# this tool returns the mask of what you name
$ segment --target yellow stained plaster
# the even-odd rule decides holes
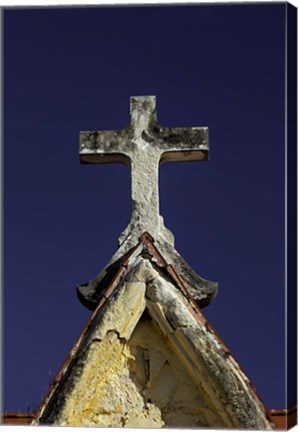
[[[148,317],[141,319],[128,342],[119,338],[116,333],[109,332],[102,342],[94,342],[89,357],[82,374],[75,387],[75,391],[69,396],[57,424],[69,426],[138,427],[156,428],[165,426],[172,427],[197,427],[208,426],[211,420],[213,425],[221,426],[218,420],[202,400],[201,394],[168,344],[166,339]]]
[[[145,282],[136,281],[125,283],[122,287],[119,297],[109,304],[109,309],[103,315],[102,321],[94,336],[98,339],[103,339],[108,331],[116,331],[122,337],[128,339],[145,308],[145,292],[146,286]]]

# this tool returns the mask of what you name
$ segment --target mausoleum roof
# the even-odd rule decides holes
[[[211,427],[261,429],[266,430],[274,427],[269,413],[253,386],[229,350],[208,321],[184,283],[183,276],[173,265],[167,262],[149,233],[144,233],[137,244],[110,268],[103,283],[98,304],[51,385],[38,410],[34,424],[55,424],[73,426],[78,425],[156,427],[176,427]],[[162,346],[167,346],[168,359],[164,353],[164,364],[170,364],[175,370],[169,369],[167,381],[173,383],[172,400],[165,402],[168,396],[158,397],[150,376],[162,354],[154,348],[160,338]],[[149,395],[142,409],[138,391],[140,383],[136,385],[131,377],[144,372],[134,350],[142,345],[142,352],[148,352],[148,381],[140,391]],[[170,406],[181,403],[180,396],[173,396],[185,386],[198,402],[188,408],[187,415],[180,409],[181,423],[177,424]],[[122,417],[115,413],[116,396],[131,385],[136,391],[134,404],[129,407],[129,398],[124,402],[125,397],[118,401],[117,410],[122,413]],[[123,388],[117,387],[122,378],[117,378],[115,383],[108,373],[118,374],[123,377],[127,376],[127,382],[123,383]],[[146,335],[153,332],[156,339],[151,348],[146,345]],[[132,407],[136,409],[135,422],[124,412],[131,412]],[[122,359],[121,372],[117,368],[117,358]],[[90,405],[95,395],[99,395],[95,405]],[[102,423],[109,413],[111,423]],[[139,325],[143,329],[144,339],[140,336]],[[183,386],[179,379],[185,380]],[[177,359],[172,365],[173,357]],[[176,363],[179,372],[175,371]]]

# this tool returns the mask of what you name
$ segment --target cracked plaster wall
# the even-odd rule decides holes
[[[130,339],[127,343],[114,332],[109,332],[103,342],[94,342],[89,357],[93,359],[85,369],[73,395],[68,399],[67,404],[57,423],[66,426],[95,426],[157,428],[165,426],[172,427],[207,427],[210,423],[217,427],[224,426],[203,401],[199,391],[179,360],[172,351],[158,328],[146,314],[138,324]]]

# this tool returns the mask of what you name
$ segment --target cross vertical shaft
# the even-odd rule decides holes
[[[132,209],[132,218],[141,222],[145,231],[149,229],[151,225],[157,226],[160,221],[158,180],[159,162],[159,158],[154,151],[150,150],[146,152],[141,150],[131,162],[131,187]]]
[[[128,236],[140,236],[144,231],[148,231],[155,237],[163,236],[173,244],[173,236],[164,226],[159,210],[158,175],[159,164],[163,161],[173,161],[206,160],[208,155],[208,131],[207,127],[185,128],[170,128],[160,126],[157,121],[156,108],[156,98],[153,96],[131,97],[130,104],[131,123],[125,128],[113,131],[96,131],[80,132],[80,157],[82,163],[103,163],[120,162],[128,164],[131,170],[132,217],[129,224],[119,239],[120,245]]]

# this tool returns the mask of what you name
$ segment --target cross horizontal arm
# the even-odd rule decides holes
[[[204,160],[208,158],[209,147],[208,140],[208,127],[178,128],[168,128],[159,126],[155,134],[158,140],[160,149],[162,154],[161,158],[161,162],[166,161],[187,161]]]
[[[80,132],[80,161],[84,163],[111,163],[118,162],[129,163],[130,147],[131,138],[132,134],[130,128],[124,128],[119,130],[97,131],[88,131]]]

